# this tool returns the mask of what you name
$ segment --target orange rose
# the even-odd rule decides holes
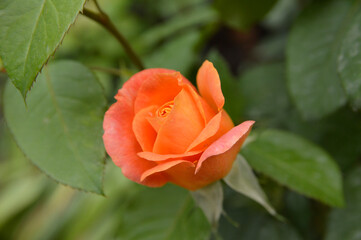
[[[103,126],[105,131],[103,138],[106,150],[116,165],[120,167],[126,177],[138,183],[152,187],[160,187],[169,181],[190,190],[196,190],[224,177],[230,170],[237,154],[251,129],[255,121],[247,121],[235,127],[231,119],[223,108],[224,100],[217,71],[209,61],[205,61],[197,73],[197,83],[200,95],[192,84],[178,72],[166,69],[147,69],[136,74],[128,80],[115,96],[117,102],[112,105],[105,115]]]

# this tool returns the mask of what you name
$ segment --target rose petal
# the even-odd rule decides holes
[[[197,137],[204,127],[204,122],[200,112],[197,106],[194,102],[191,93],[185,88],[174,98],[174,105],[166,120],[158,131],[158,135],[154,145],[153,152],[161,154],[173,154],[184,153],[187,148],[193,140]]]
[[[239,145],[239,148],[237,152],[239,151],[241,146],[251,130],[252,127],[254,123],[254,121],[246,121],[233,128],[213,143],[205,150],[200,159],[197,165],[196,170],[196,174],[199,172],[202,166],[203,162],[210,158],[211,157],[219,155],[224,153],[229,150],[235,145]],[[226,161],[229,159],[224,159],[222,160]],[[232,159],[232,163],[233,161],[235,159]]]
[[[195,168],[191,166],[180,164],[168,169],[165,172],[168,176],[171,182],[177,185],[192,191],[202,188],[211,183],[221,179],[226,176],[232,167],[233,162],[237,154],[238,154],[239,148],[236,143],[236,145],[230,149],[222,154],[210,157],[203,163],[202,167],[196,175],[195,172]]]
[[[121,96],[125,98],[131,104],[133,109],[133,104],[137,96],[138,92],[140,88],[143,83],[144,82],[153,76],[157,74],[168,73],[175,73],[175,71],[173,70],[158,68],[155,68],[151,69],[147,69],[139,72],[133,75],[128,81],[124,83],[123,88],[119,89],[117,95],[114,97],[117,99]]]
[[[207,124],[217,113],[217,112],[213,110],[205,100],[201,97],[193,86],[194,85],[185,84],[181,84],[182,87],[187,89],[191,94],[193,99],[197,106],[204,120],[204,123]]]
[[[141,146],[144,152],[145,151],[152,151],[157,135],[156,131],[154,129],[147,119],[150,115],[150,113],[154,113],[158,107],[154,106],[150,106],[148,107],[143,109],[136,114],[133,120],[132,127],[133,131],[138,142]]]
[[[192,143],[188,148],[187,151],[202,150],[206,148],[212,143],[222,136],[227,132],[234,127],[234,125],[232,121],[228,115],[224,110],[221,110],[217,115],[213,117],[202,131],[198,136]]]
[[[197,84],[199,91],[201,95],[208,103],[212,108],[218,112],[218,111],[222,109],[225,101],[224,97],[222,93],[220,79],[217,71],[214,67],[212,63],[206,60],[202,65],[198,72],[197,77]]]
[[[142,109],[152,105],[156,105],[161,106],[165,103],[174,99],[183,88],[179,85],[179,81],[185,84],[190,84],[189,81],[184,78],[179,72],[171,71],[167,73],[158,73],[148,77],[146,80],[144,80],[138,91],[137,97],[134,104],[136,113]]]
[[[114,103],[105,114],[103,125],[104,131],[103,140],[107,152],[117,166],[121,168],[124,175],[133,181],[140,183],[140,177],[145,171],[157,165],[155,163],[138,157],[137,152],[141,152],[141,148],[136,139],[132,131],[133,109],[133,105],[131,100],[132,96],[132,91],[127,89],[117,94],[118,102]],[[158,187],[164,185],[169,179],[162,173],[155,175],[141,183],[153,187]],[[124,92],[127,95],[123,95]]]
[[[193,152],[188,152],[181,154],[158,154],[151,152],[139,152],[138,155],[140,157],[150,161],[163,161],[171,159],[183,159],[192,160],[188,158],[196,156],[202,152],[203,151],[191,151]],[[199,159],[199,155],[198,158],[193,160],[197,160]]]
[[[195,165],[191,162],[184,160],[176,160],[174,161],[166,162],[162,164],[160,164],[144,172],[141,177],[141,181],[143,181],[145,180],[152,175],[153,175],[157,173],[161,173],[177,165],[184,165],[192,168],[193,170],[195,167]]]

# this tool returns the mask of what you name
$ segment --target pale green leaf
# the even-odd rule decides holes
[[[30,205],[39,197],[43,190],[45,184],[44,178],[37,176],[33,177],[26,176],[24,179],[24,177],[19,180],[11,182],[11,183],[6,185],[6,186],[2,191],[0,197],[0,227],[7,221]]]
[[[224,179],[228,186],[229,186],[236,191],[252,199],[260,204],[272,215],[276,215],[276,211],[273,208],[269,203],[267,197],[260,186],[257,179],[252,170],[245,159],[239,154],[236,159],[230,172]]]
[[[254,140],[246,145],[242,151],[242,153],[254,169],[263,173],[294,190],[333,206],[343,206],[342,180],[340,170],[332,158],[323,150],[317,146],[298,136],[293,134],[278,130],[269,129],[269,130],[254,132],[255,136]]]
[[[86,0],[65,0],[61,1],[51,0],[0,0],[0,54],[7,72],[13,83],[20,91],[24,98],[31,87],[38,73],[51,55],[53,54],[71,25],[75,20],[80,10],[81,11]]]
[[[4,109],[6,121],[20,148],[29,159],[44,172],[55,180],[73,187],[102,194],[102,175],[105,153],[102,141],[102,121],[106,105],[106,101],[101,86],[93,74],[87,68],[80,64],[72,61],[59,61],[45,68],[37,79],[37,83],[29,94],[26,107],[20,94],[12,84],[8,83],[4,96]]]
[[[196,191],[191,192],[191,194],[197,205],[202,209],[208,220],[212,226],[212,227],[216,229],[218,225],[218,222],[223,211],[223,191],[221,183],[218,181],[214,183],[200,189]]]

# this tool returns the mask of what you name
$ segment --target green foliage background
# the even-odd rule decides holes
[[[117,41],[105,30],[81,14],[76,17],[76,12],[83,8],[84,0],[66,1],[61,6],[51,5],[51,1],[25,0],[0,0],[0,157],[0,239],[243,239],[330,239],[361,240],[361,67],[359,59],[361,55],[361,0],[280,0],[276,1],[222,0],[99,0],[100,4],[137,53],[147,68],[156,67],[175,69],[194,82],[198,68],[205,59],[212,61],[219,72],[226,101],[225,108],[236,124],[249,119],[256,121],[255,130],[241,153],[256,172],[261,185],[275,210],[287,220],[282,222],[268,214],[261,206],[224,185],[224,211],[216,233],[211,227],[202,211],[196,205],[188,191],[171,185],[158,189],[151,189],[136,184],[123,177],[120,170],[105,155],[101,139],[101,120],[106,109],[113,101],[114,94],[131,75],[138,71]],[[54,102],[45,82],[53,83],[55,93],[67,98]],[[59,108],[64,122],[53,122],[46,128],[47,121]],[[36,16],[39,21],[39,32],[28,30]],[[35,77],[49,56],[49,63],[33,84]],[[90,192],[82,192],[55,182],[59,182]],[[66,139],[68,130],[72,136],[73,146]],[[38,16],[37,9],[46,9],[45,14]],[[23,42],[27,35],[32,35],[31,42]],[[85,7],[96,9],[91,1]],[[21,95],[27,95],[26,106]],[[54,22],[55,14],[60,14],[58,20]]]

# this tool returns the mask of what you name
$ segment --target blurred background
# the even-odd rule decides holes
[[[124,178],[119,170],[108,158],[104,174],[105,197],[77,191],[57,183],[38,170],[19,150],[7,128],[0,103],[0,239],[200,239],[259,239],[361,239],[360,215],[361,205],[352,205],[343,210],[334,210],[314,200],[305,197],[282,186],[259,173],[259,180],[277,211],[286,217],[288,221],[282,222],[271,217],[258,205],[225,187],[225,214],[221,220],[218,234],[211,236],[210,229],[202,213],[194,204],[188,192],[177,187],[168,185],[159,189],[150,189],[136,184]],[[360,165],[361,147],[361,115],[346,106],[319,120],[303,120],[289,96],[286,79],[286,45],[290,29],[297,16],[310,1],[304,0],[266,0],[260,1],[214,0],[99,0],[100,4],[134,48],[147,67],[161,67],[175,69],[194,82],[198,68],[205,59],[212,61],[220,73],[227,109],[235,123],[250,119],[257,121],[257,128],[276,128],[294,132],[323,147],[337,161],[345,176],[352,182],[360,173],[351,171]],[[93,70],[101,81],[110,104],[117,89],[136,71],[116,40],[98,25],[80,14],[77,20],[52,59],[72,59],[80,61]],[[345,189],[347,198],[358,199],[352,195],[361,193],[359,185]],[[0,73],[0,102],[7,76]],[[340,233],[333,229],[338,226]]]

